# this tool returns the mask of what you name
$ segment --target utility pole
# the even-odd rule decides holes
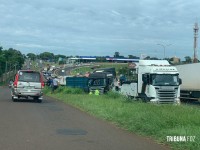
[[[165,55],[166,52],[165,51],[167,46],[173,45],[171,44],[166,45],[158,43],[157,45],[159,45],[163,47],[164,53],[164,58],[163,59],[167,58],[166,57],[166,53]]]
[[[197,40],[198,36],[198,29],[199,31],[198,23],[196,22],[193,29],[194,29],[194,56],[193,63],[197,63],[198,62],[197,51],[198,44]]]

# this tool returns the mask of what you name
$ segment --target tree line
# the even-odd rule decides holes
[[[44,52],[37,55],[33,53],[28,53],[27,55],[23,54],[18,50],[12,48],[6,49],[2,49],[4,48],[0,46],[0,75],[2,75],[4,73],[9,71],[10,70],[18,69],[22,68],[23,65],[25,60],[27,58],[33,61],[34,61],[37,59],[54,62],[65,63],[65,60],[70,57],[74,57],[72,56],[59,55],[55,55],[52,53],[48,52]],[[96,61],[102,62],[106,61],[106,57],[104,56],[100,56],[98,57],[97,57]],[[118,52],[115,52],[113,56],[115,58],[126,58]],[[192,58],[186,55],[184,63],[190,63],[192,62]],[[139,59],[139,57],[132,55],[128,55],[127,59],[128,58],[133,59]],[[144,59],[155,60],[159,58],[157,58],[148,56]],[[166,60],[171,61],[172,58],[166,58]],[[80,56],[75,56],[78,57]]]
[[[3,49],[3,47],[0,47],[0,76],[4,73],[15,69],[16,70],[22,68],[23,64],[24,64],[25,56],[26,55],[24,55],[18,50],[11,48],[7,49]]]
[[[34,60],[39,59],[48,61],[46,60],[50,61],[54,61],[57,62],[59,59],[60,58],[64,59],[68,57],[67,56],[58,54],[59,55],[54,55],[53,53],[47,52],[42,52],[44,53],[39,53],[41,54],[37,55],[33,53],[29,53],[26,55],[27,57],[28,58],[34,61]]]

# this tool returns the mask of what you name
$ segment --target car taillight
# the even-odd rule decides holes
[[[18,80],[19,76],[20,75],[16,74],[14,83],[13,84],[14,88],[17,88]]]
[[[16,80],[13,84],[16,89],[17,87],[17,82]]]
[[[43,80],[43,77],[40,73],[40,76],[41,88],[44,88],[45,86],[45,84]]]
[[[44,88],[45,87],[45,83],[43,82],[41,82],[41,88]]]

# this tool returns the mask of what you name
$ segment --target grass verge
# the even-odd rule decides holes
[[[95,116],[106,120],[111,122],[124,129],[138,134],[150,137],[157,141],[158,143],[162,143],[166,144],[175,149],[186,150],[184,149],[196,150],[200,149],[200,111],[199,107],[195,107],[186,105],[177,106],[173,105],[156,105],[135,101],[131,101],[126,99],[120,95],[116,93],[109,93],[106,95],[102,95],[98,96],[85,94],[79,89],[74,89],[63,87],[59,87],[54,94],[50,94],[50,89],[46,88],[44,89],[44,93],[49,96],[54,97],[64,102],[72,105]],[[194,141],[178,142],[167,142],[167,136],[195,136]]]

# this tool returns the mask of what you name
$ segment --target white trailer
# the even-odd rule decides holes
[[[121,94],[132,97],[140,98],[145,101],[148,101],[156,103],[175,103],[179,104],[180,102],[180,87],[181,81],[179,78],[179,74],[176,68],[177,67],[172,66],[165,60],[140,60],[139,63],[138,67],[136,69],[137,76],[138,78],[136,82],[132,83],[125,83],[121,85],[120,92]]]
[[[182,84],[180,88],[181,96],[182,99],[191,99],[198,100],[200,97],[200,80],[199,76],[200,72],[200,63],[193,63],[191,64],[177,65],[176,67],[179,73],[179,76],[182,80]]]
[[[59,76],[58,79],[60,85],[62,86],[66,86],[66,78],[69,77],[73,77],[71,76]]]

